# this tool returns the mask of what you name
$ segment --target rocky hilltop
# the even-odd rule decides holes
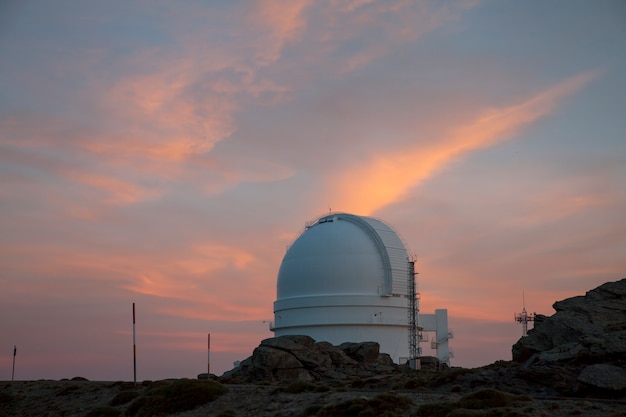
[[[537,316],[534,328],[528,332],[528,336],[522,338],[512,347],[513,361],[524,362],[531,358],[542,361],[578,360],[593,363],[612,361],[626,355],[626,278],[619,281],[606,283],[588,292],[583,296],[577,296],[553,303],[556,314],[550,317]]]
[[[440,416],[504,416],[517,417],[582,415],[592,417],[626,417],[626,279],[607,283],[580,296],[556,302],[553,316],[539,316],[534,328],[513,346],[513,361],[499,361],[487,366],[472,369],[439,367],[436,358],[422,358],[422,370],[415,370],[394,363],[375,342],[345,343],[336,347],[326,342],[317,342],[307,336],[285,336],[263,340],[250,356],[237,367],[221,376],[201,374],[195,379],[144,381],[140,384],[124,382],[92,382],[81,378],[59,381],[21,381],[0,383],[0,416],[120,417],[125,416],[230,417],[266,416],[277,417],[328,417],[385,415],[389,417]]]
[[[623,393],[626,389],[626,279],[614,282],[609,282],[589,291],[583,296],[572,297],[552,304],[556,313],[549,317],[537,315],[534,327],[512,347],[513,360],[523,364],[522,371],[547,384],[552,384],[566,393],[572,394],[591,391],[598,393]]]

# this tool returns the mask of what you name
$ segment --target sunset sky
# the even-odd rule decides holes
[[[0,2],[0,380],[10,379],[14,344],[17,348],[15,380],[83,377],[93,380],[133,380],[132,302],[137,308],[137,379],[192,377],[207,370],[206,334],[211,332],[211,371],[219,375],[247,356],[270,332],[278,269],[286,249],[303,230],[304,223],[331,211],[378,217],[396,229],[416,258],[422,312],[447,307],[454,336],[452,366],[476,367],[511,357],[511,347],[522,334],[512,315],[522,310],[522,293],[528,311],[552,315],[552,303],[626,276],[626,3],[622,1],[407,1],[403,0],[193,1],[6,1]]]

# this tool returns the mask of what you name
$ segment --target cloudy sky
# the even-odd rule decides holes
[[[552,303],[626,276],[626,4],[622,1],[411,1],[405,0],[193,1],[8,1],[0,3],[0,380],[10,379],[13,345],[17,345],[15,379],[86,377],[95,380],[132,380],[132,302],[137,307],[137,378],[193,377],[206,369],[206,334],[211,332],[211,371],[218,374],[230,369],[234,360],[246,358],[269,332],[278,268],[287,246],[302,232],[305,223],[332,210],[379,217],[396,229],[416,256],[423,313],[448,307],[455,366],[475,367],[511,357],[510,348],[522,333],[512,314],[521,311],[524,292],[527,310],[552,315]]]

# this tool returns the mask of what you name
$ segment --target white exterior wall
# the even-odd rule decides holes
[[[275,321],[271,327],[276,337],[285,335],[302,334],[307,335],[318,341],[326,341],[336,345],[346,342],[355,342],[374,341],[380,343],[380,352],[389,354],[395,362],[408,355],[408,332],[406,298],[394,297],[346,295],[342,296],[323,296],[294,298],[276,301],[274,305],[275,313]]]
[[[437,309],[434,314],[419,314],[418,320],[418,324],[425,332],[435,332],[435,338],[431,343],[432,348],[436,349],[437,357],[441,363],[445,363],[450,366],[451,354],[448,341],[452,336],[448,326],[448,322],[447,309]]]

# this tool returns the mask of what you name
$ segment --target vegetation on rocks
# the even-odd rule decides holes
[[[121,411],[113,407],[107,406],[102,406],[94,409],[87,413],[85,417],[119,417],[123,414]]]
[[[134,390],[123,390],[114,396],[109,403],[112,406],[117,406],[121,405],[126,404],[133,400],[139,396],[139,392]]]
[[[513,410],[505,408],[516,403],[530,401],[532,400],[529,396],[516,395],[492,389],[483,389],[463,396],[459,401],[439,402],[421,405],[418,409],[417,416],[432,417],[450,417],[473,416],[489,417],[490,416],[508,416],[510,417],[527,415],[517,410]]]
[[[226,393],[229,390],[219,382],[202,380],[181,379],[173,381],[159,381],[153,384],[140,396],[129,405],[127,412],[128,416],[148,417],[158,415],[162,415],[189,410],[215,400],[220,396]]]
[[[329,417],[391,417],[402,416],[404,411],[410,408],[413,402],[410,398],[392,393],[382,393],[370,399],[364,398],[351,399],[340,403],[317,408],[309,408],[305,410],[304,416]]]

